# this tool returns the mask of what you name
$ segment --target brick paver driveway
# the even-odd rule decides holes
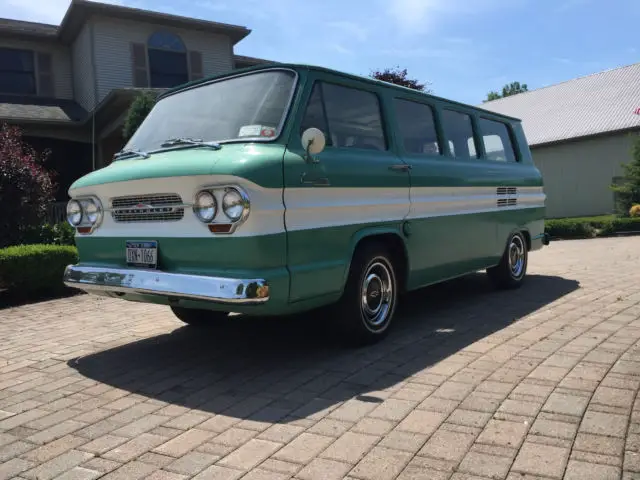
[[[237,319],[218,331],[200,332],[183,327],[165,308],[83,296],[0,310],[0,479],[184,479],[364,479],[551,479],[640,479],[640,283],[640,239],[630,238],[559,242],[531,256],[529,283],[517,292],[493,292],[482,274],[410,295],[393,334],[382,344],[359,350],[343,350],[309,315],[286,319]]]

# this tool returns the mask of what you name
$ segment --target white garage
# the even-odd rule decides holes
[[[522,119],[525,132],[536,164],[543,174],[547,199],[547,217],[552,218],[586,216],[612,213],[614,209],[614,194],[609,187],[622,173],[621,164],[631,161],[631,145],[640,133],[640,63],[602,72],[482,104],[482,108]]]

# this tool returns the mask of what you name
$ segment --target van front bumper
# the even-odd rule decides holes
[[[172,273],[153,270],[108,268],[77,265],[68,265],[65,270],[63,280],[66,286],[76,288],[86,292],[101,295],[118,296],[133,294],[155,295],[172,299],[211,301],[216,303],[241,305],[260,304],[267,302],[270,297],[268,282],[263,279],[244,279]]]

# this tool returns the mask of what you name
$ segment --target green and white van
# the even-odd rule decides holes
[[[279,64],[251,68],[194,82],[166,92],[112,164],[78,179],[69,189],[68,220],[75,228],[80,261],[65,270],[64,283],[88,292],[128,300],[168,305],[178,318],[189,325],[209,325],[224,320],[230,312],[264,316],[287,314],[325,307],[333,311],[324,318],[335,322],[345,337],[361,344],[376,341],[388,333],[401,293],[484,269],[499,288],[519,287],[525,279],[529,252],[549,243],[544,233],[545,197],[540,171],[535,167],[519,120],[379,81],[312,66]]]

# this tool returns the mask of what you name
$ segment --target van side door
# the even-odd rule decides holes
[[[290,301],[294,302],[315,297],[340,295],[351,258],[353,241],[364,228],[400,229],[403,220],[409,212],[409,171],[391,149],[393,140],[385,128],[386,109],[382,87],[328,73],[311,71],[294,122],[291,136],[284,159],[284,187],[285,225],[288,241],[288,265],[291,277]],[[319,128],[326,137],[326,149],[307,160],[301,140],[302,132],[311,127]]]
[[[461,111],[450,110],[433,101],[397,96],[394,100],[394,108],[399,146],[403,160],[411,166],[411,212],[408,218],[411,225],[411,234],[406,242],[411,265],[409,287],[413,288],[460,275],[489,265],[496,240],[496,223],[487,209],[491,210],[495,204],[495,187],[491,188],[492,180],[482,165],[475,161],[476,151],[472,116]]]

